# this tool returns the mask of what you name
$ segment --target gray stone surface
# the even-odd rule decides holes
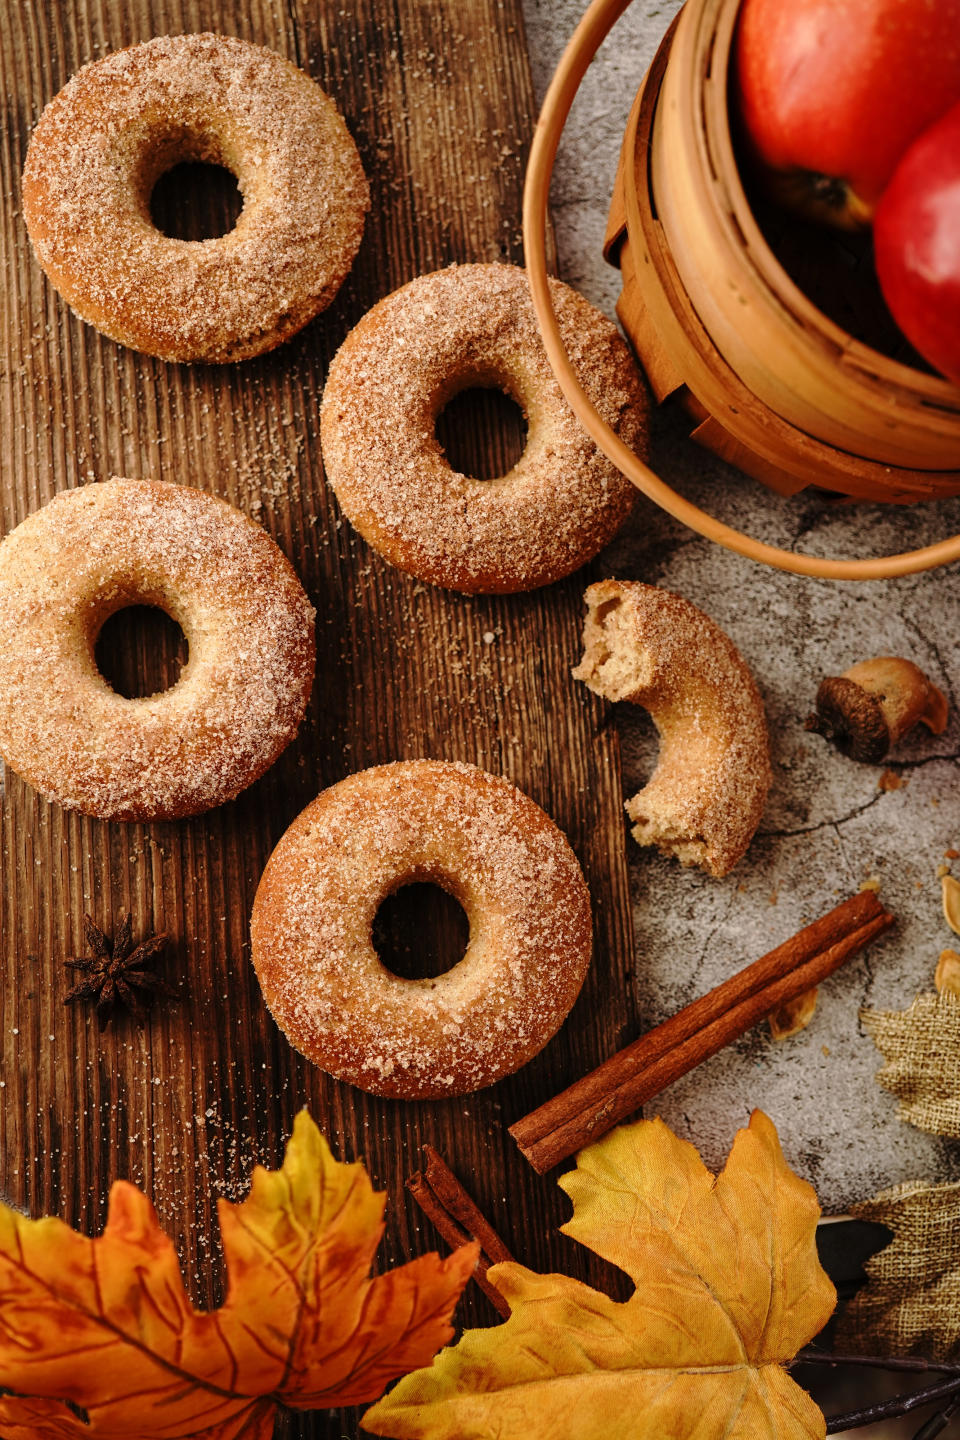
[[[881,1060],[857,1019],[861,1006],[904,1008],[919,989],[930,988],[939,951],[953,939],[941,917],[938,867],[946,850],[960,847],[960,720],[956,703],[960,680],[960,588],[956,566],[896,582],[845,585],[797,579],[742,560],[697,537],[642,500],[632,523],[607,553],[609,574],[669,586],[703,607],[728,631],[753,667],[768,707],[776,778],[768,807],[749,854],[728,878],[717,881],[629,844],[637,939],[636,985],[643,1015],[652,1025],[766,951],[874,875],[899,921],[897,931],[824,985],[813,1024],[800,1036],[775,1044],[761,1027],[666,1092],[650,1109],[698,1146],[710,1164],[721,1164],[735,1129],[759,1105],[776,1121],[789,1161],[817,1186],[825,1210],[839,1214],[853,1201],[908,1178],[955,1179],[960,1175],[960,1146],[921,1133],[897,1120],[896,1101],[873,1080]],[[611,314],[619,291],[618,274],[604,265],[600,248],[619,146],[633,94],[677,5],[635,0],[591,70],[566,131],[552,194],[563,275]],[[780,499],[688,443],[680,419],[658,418],[652,465],[662,476],[703,507],[767,540],[821,554],[867,555],[926,543],[960,530],[960,501],[915,508],[832,507],[810,498]],[[904,783],[893,793],[877,788],[882,768],[852,764],[801,728],[821,677],[882,652],[910,656],[947,692],[953,709],[946,734],[910,737],[888,765]],[[540,97],[582,12],[581,0],[524,0],[529,44]],[[644,783],[656,761],[656,736],[645,712],[623,706],[618,713],[628,794]]]

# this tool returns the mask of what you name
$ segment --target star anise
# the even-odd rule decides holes
[[[128,912],[120,921],[112,942],[88,914],[84,916],[84,932],[87,945],[93,953],[92,957],[69,958],[63,963],[84,973],[84,977],[65,995],[65,1003],[88,998],[94,999],[100,1030],[108,1023],[118,1005],[128,1008],[141,1026],[156,995],[176,996],[177,992],[153,971],[144,967],[161,954],[167,940],[165,933],[153,935],[134,947],[132,937],[132,916]]]

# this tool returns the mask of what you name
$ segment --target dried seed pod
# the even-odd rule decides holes
[[[891,748],[918,723],[922,722],[935,734],[940,734],[947,724],[947,700],[941,692],[912,661],[895,657],[878,657],[853,665],[842,676],[825,678],[818,688],[815,713],[805,721],[805,728],[823,735],[852,759],[868,763],[879,763]]]
[[[941,951],[936,969],[934,980],[935,988],[939,994],[947,994],[960,998],[960,955],[955,950],[947,948]]]
[[[956,934],[960,934],[960,881],[948,873],[941,877],[943,910],[944,916],[949,926]]]
[[[817,1003],[818,987],[815,986],[789,1001],[785,1002],[767,1017],[772,1038],[776,1041],[782,1041],[800,1032],[808,1026],[814,1015]]]

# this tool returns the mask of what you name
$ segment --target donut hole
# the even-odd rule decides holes
[[[202,241],[221,237],[235,228],[243,207],[243,200],[236,176],[228,169],[220,165],[192,160],[186,160],[175,164],[160,175],[152,189],[149,205],[152,222],[166,237],[186,241]]]
[[[456,472],[481,481],[503,478],[518,463],[526,448],[528,429],[525,413],[514,397],[499,387],[478,384],[459,390],[446,404],[437,417],[435,429],[436,437],[450,465]]]
[[[447,973],[464,958],[469,938],[469,923],[466,913],[453,895],[435,883],[414,881],[403,885],[386,897],[379,907],[372,926],[372,942],[379,959],[387,970],[402,979],[415,980],[434,978]]]
[[[118,694],[129,699],[145,698],[168,690],[177,684],[188,657],[188,642],[179,624],[161,608],[135,603],[112,614],[102,626],[95,645],[95,662],[102,679]]]
[[[630,794],[643,788],[653,776],[660,759],[660,736],[653,718],[647,710],[639,705],[624,703],[618,705],[615,712],[617,733],[621,755],[621,769],[624,792]]]

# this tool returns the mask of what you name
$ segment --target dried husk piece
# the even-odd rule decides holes
[[[768,1023],[772,1038],[778,1041],[784,1040],[800,1032],[808,1026],[816,1010],[818,987],[813,987],[769,1014]]]
[[[897,657],[882,656],[859,662],[837,677],[825,677],[818,688],[815,712],[805,722],[805,729],[821,734],[852,759],[865,763],[879,763],[917,723],[923,723],[936,735],[946,728],[948,713],[946,698],[913,661]]]
[[[960,998],[960,955],[955,950],[948,948],[941,951],[934,979],[936,989],[939,994],[949,994]]]
[[[960,936],[960,882],[950,874],[941,876],[943,908],[945,918],[952,931]]]

